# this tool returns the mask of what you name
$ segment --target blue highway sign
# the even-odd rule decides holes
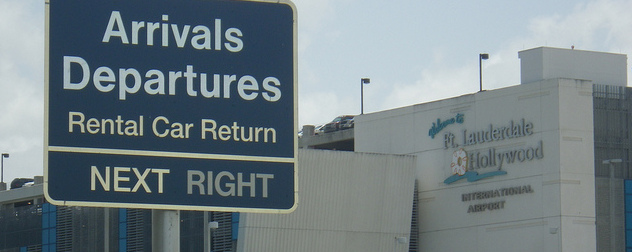
[[[183,1],[161,0],[93,1],[79,0],[49,0],[47,4],[45,151],[45,194],[49,202],[64,205],[189,210],[209,210],[256,212],[291,212],[297,206],[297,120],[296,11],[292,2],[187,0]]]

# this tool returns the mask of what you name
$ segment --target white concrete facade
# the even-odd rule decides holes
[[[277,252],[282,251],[350,251],[375,252],[392,251],[403,252],[408,251],[410,234],[415,177],[415,156],[358,153],[342,151],[310,150],[302,149],[299,152],[299,202],[296,210],[289,214],[264,214],[242,213],[239,222],[239,234],[237,251]]]
[[[559,78],[567,78],[589,80],[596,84],[619,86],[626,86],[627,82],[627,56],[623,54],[618,54],[579,50],[573,50],[545,47],[539,47],[519,52],[519,56],[521,63],[521,83],[532,83],[541,80]]]
[[[361,116],[356,119],[355,140],[355,152],[406,154],[418,156],[416,176],[419,183],[420,251],[595,251],[595,179],[594,175],[592,81],[565,79],[551,79],[542,81],[464,96]],[[453,173],[451,163],[467,165],[468,172],[460,176]],[[459,163],[458,157],[468,156],[469,161]]]

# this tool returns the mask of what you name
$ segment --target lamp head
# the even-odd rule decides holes
[[[363,84],[369,84],[370,83],[370,79],[368,78],[362,78],[361,81]]]
[[[489,58],[489,54],[485,53],[481,54],[480,53],[480,58],[484,60],[487,60]]]
[[[604,160],[603,159],[602,164],[607,164],[622,163],[623,160],[621,159],[610,159],[606,160]]]
[[[9,158],[9,153],[2,153],[2,158]]]

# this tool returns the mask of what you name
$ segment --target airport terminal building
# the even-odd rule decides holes
[[[632,206],[624,197],[632,188],[621,180],[630,178],[631,89],[627,88],[627,57],[623,55],[551,48],[536,48],[520,52],[521,68],[521,81],[520,85],[365,115],[356,119],[355,138],[355,152],[363,152],[413,155],[417,157],[416,173],[419,186],[419,251],[626,251],[632,251],[632,241],[625,218]]]
[[[632,89],[627,87],[627,55],[541,47],[519,52],[521,63],[521,84],[437,101],[357,116],[354,129],[312,136],[308,126],[299,142],[304,149],[299,151],[299,206],[292,214],[211,213],[181,212],[181,251],[198,251],[209,246],[215,251],[444,251],[632,251],[632,188],[630,163],[632,156]],[[0,224],[0,251],[75,251],[84,247],[72,238],[81,234],[80,230],[96,230],[91,239],[108,241],[108,251],[151,251],[151,210],[111,209],[106,215],[104,209],[55,207],[45,202],[32,201],[34,207],[19,202],[42,197],[33,186],[0,192],[2,207],[1,223],[24,223],[29,219],[31,224],[17,227],[30,230],[30,237],[42,237],[27,244],[6,225]],[[223,231],[212,235],[215,244],[207,245],[206,221],[224,218]],[[30,206],[30,218],[17,218],[15,213]],[[35,190],[26,197],[16,197],[18,190]],[[101,242],[90,249],[105,250],[106,243]],[[59,223],[69,212],[68,224]],[[79,212],[96,211],[81,218]],[[107,233],[101,231],[106,223],[109,228]]]

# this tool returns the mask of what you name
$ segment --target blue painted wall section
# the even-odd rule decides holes
[[[625,227],[626,247],[626,251],[628,252],[632,252],[632,180],[625,180],[624,182],[625,194]]]
[[[238,240],[238,234],[239,220],[240,214],[239,212],[236,212],[232,213],[231,223],[232,227],[232,240]]]
[[[119,244],[119,251],[127,251],[127,209],[123,208],[119,209],[119,238],[118,236]]]
[[[56,242],[57,220],[57,207],[48,203],[44,203],[42,207],[42,252],[56,252]]]

